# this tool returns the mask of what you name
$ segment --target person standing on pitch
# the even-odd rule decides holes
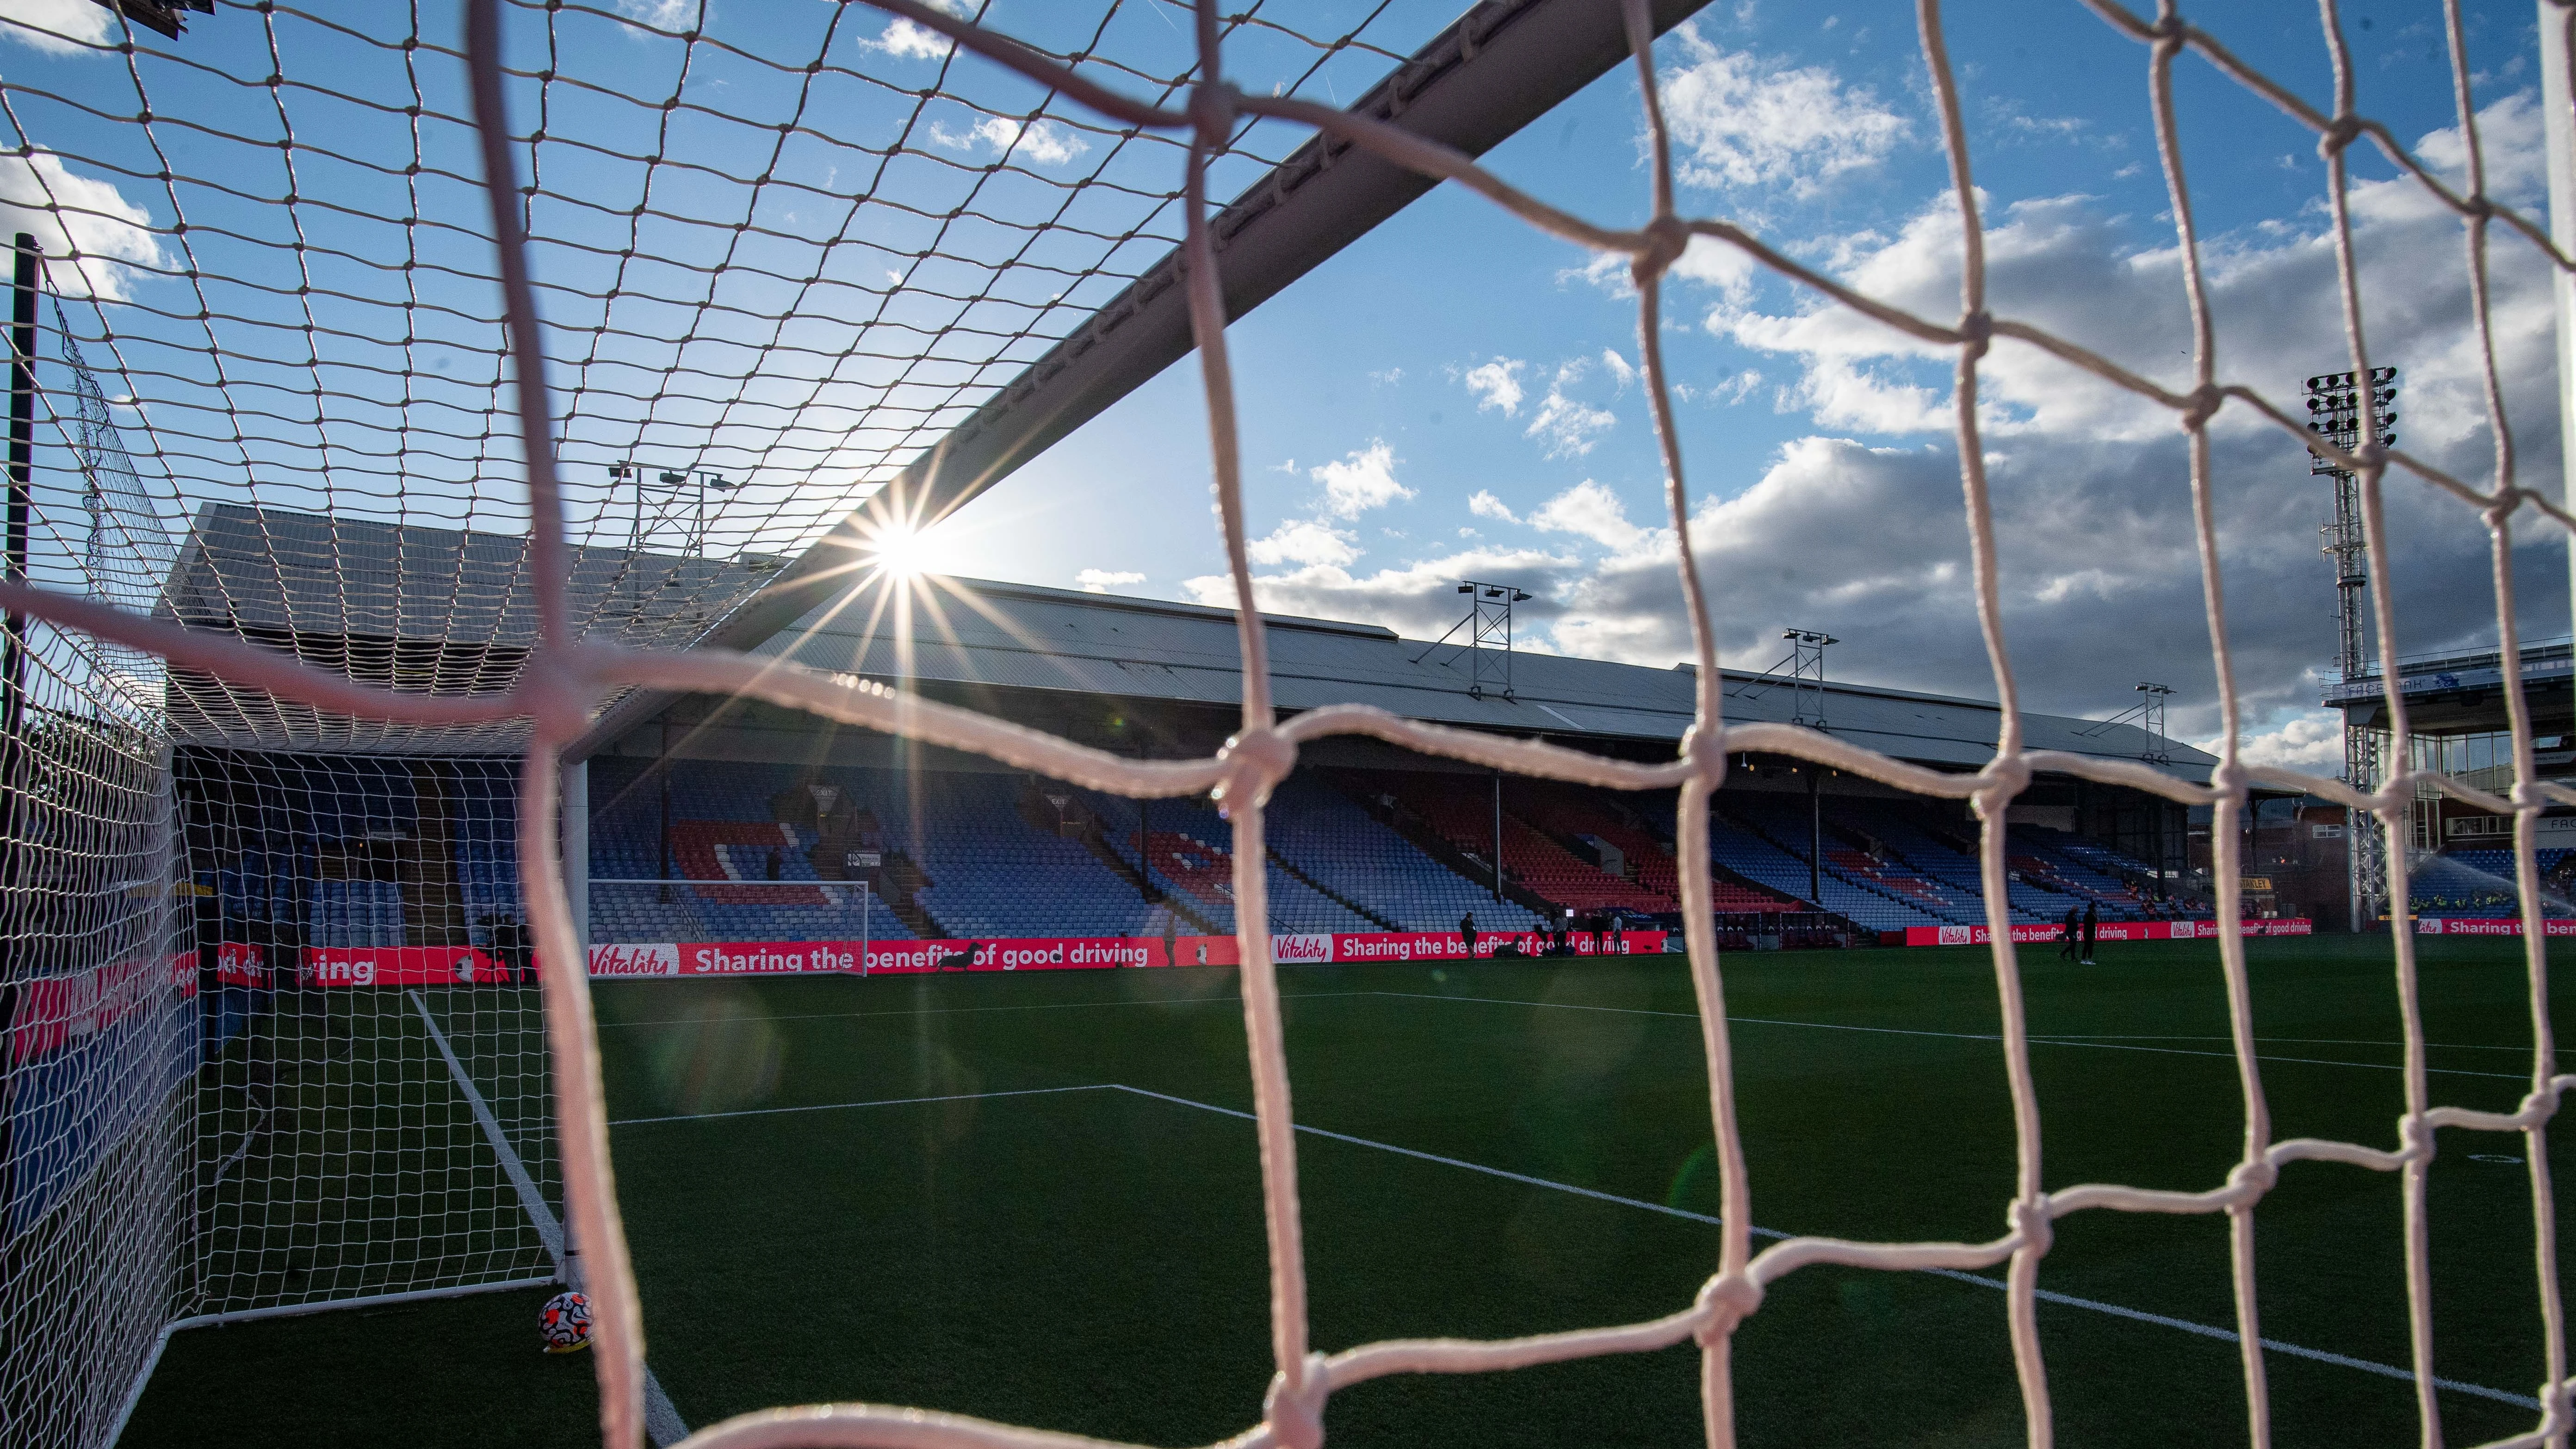
[[[2096,943],[2098,938],[2099,919],[2096,903],[2087,902],[2082,919],[2082,937],[2083,947],[2082,964],[2090,965],[2095,964],[2094,957]]]
[[[1464,952],[1466,957],[1471,960],[1475,957],[1478,931],[1472,911],[1463,914],[1458,927],[1459,934],[1464,944]]]
[[[2062,959],[2077,959],[2081,940],[2081,917],[2077,907],[2071,903],[2062,926],[2061,949],[2057,956]]]
[[[1165,908],[1165,923],[1166,965],[1178,968],[1181,963],[1178,953],[1178,915],[1167,904]]]

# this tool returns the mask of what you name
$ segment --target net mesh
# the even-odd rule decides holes
[[[197,1087],[195,1229],[179,1310],[191,1317],[228,1317],[342,1300],[554,1279],[563,1245],[552,1228],[560,1198],[539,1001],[528,976],[512,834],[519,773],[515,759],[292,754],[188,747],[176,761],[205,1012],[205,1067]]]
[[[2425,1178],[2438,1128],[2523,1135],[2531,1179],[2546,1378],[2541,1421],[2504,1443],[2563,1443],[2570,1422],[2546,1130],[2571,1077],[2558,1075],[2532,822],[2576,795],[2536,779],[2528,711],[2517,673],[2505,670],[2514,780],[2510,798],[2402,770],[2367,794],[2337,780],[2246,764],[2206,430],[2222,409],[2240,407],[2309,442],[2286,408],[2221,379],[2176,126],[2173,69],[2188,51],[2316,131],[2327,165],[2343,319],[2356,372],[2369,365],[2348,210],[2347,150],[2367,141],[2461,216],[2482,344],[2488,327],[2486,264],[2499,225],[2570,268],[2542,228],[2492,201],[2456,4],[2446,8],[2468,180],[2455,190],[2353,107],[2353,68],[2332,6],[2324,11],[2336,85],[2331,106],[2315,107],[2244,64],[2168,6],[2152,21],[2103,2],[2092,8],[2143,48],[2197,346],[2183,391],[2139,377],[2062,337],[1989,312],[1978,200],[1937,0],[1920,0],[1922,53],[1951,167],[1965,253],[1959,315],[1927,318],[1886,306],[1716,220],[1677,214],[1643,0],[1626,0],[1655,178],[1653,221],[1637,230],[1595,226],[1534,199],[1401,128],[1248,83],[1236,56],[1278,35],[1207,3],[1172,65],[1105,76],[1080,45],[1007,44],[945,9],[875,0],[894,20],[869,43],[1036,88],[1044,102],[995,104],[973,123],[1003,122],[1005,162],[960,170],[959,187],[1026,184],[1008,161],[1034,134],[1081,137],[1101,160],[1089,202],[1143,218],[1065,228],[1074,254],[1028,266],[1064,297],[1131,271],[1108,240],[1177,231],[1212,424],[1213,469],[1240,629],[1242,731],[1217,758],[1159,763],[1115,758],[1011,725],[864,684],[709,650],[642,650],[687,641],[745,585],[709,577],[676,589],[680,606],[604,612],[591,567],[644,571],[644,549],[602,545],[669,536],[649,503],[620,516],[597,474],[559,474],[561,456],[600,464],[651,445],[685,414],[689,468],[797,454],[806,476],[838,481],[792,501],[745,482],[708,529],[745,571],[814,534],[898,457],[930,441],[996,367],[1079,311],[1011,292],[1020,253],[961,264],[937,215],[913,217],[916,240],[884,251],[924,270],[985,265],[982,283],[910,299],[846,281],[869,321],[844,339],[863,375],[843,378],[789,329],[721,367],[701,359],[690,321],[724,307],[734,259],[774,245],[789,259],[768,265],[787,285],[822,284],[825,251],[761,218],[788,144],[751,177],[711,160],[682,163],[677,139],[702,124],[732,151],[763,125],[688,99],[693,67],[760,65],[694,31],[652,30],[674,47],[681,84],[639,99],[501,67],[502,5],[477,0],[463,55],[263,7],[271,39],[297,24],[380,53],[381,85],[346,77],[350,92],[267,78],[280,129],[237,144],[262,159],[194,185],[276,267],[258,284],[186,271],[201,310],[96,341],[174,399],[151,417],[155,454],[222,493],[278,469],[270,498],[293,495],[304,508],[434,515],[460,530],[507,523],[474,479],[525,471],[532,522],[504,567],[517,582],[467,688],[432,676],[371,689],[350,665],[74,596],[92,590],[5,590],[61,642],[95,638],[156,655],[236,699],[252,727],[304,739],[319,727],[288,715],[361,721],[348,742],[486,740],[523,732],[516,858],[539,956],[580,961],[556,860],[557,748],[583,731],[598,700],[644,686],[753,697],[1139,797],[1212,791],[1225,804],[1243,920],[1259,922],[1265,802],[1304,742],[1354,733],[1519,773],[1622,789],[1679,789],[1684,819],[1706,811],[1732,751],[1790,754],[1925,795],[1970,800],[1980,817],[1985,891],[2019,1167],[2004,1233],[1984,1242],[1770,1241],[1757,1253],[1711,910],[1707,836],[1680,831],[1682,887],[1724,1203],[1718,1264],[1696,1299],[1648,1322],[1493,1342],[1387,1341],[1319,1353],[1308,1340],[1297,1153],[1270,942],[1256,925],[1239,942],[1271,1270],[1275,1378],[1258,1423],[1237,1441],[1311,1449],[1338,1389],[1394,1373],[1482,1372],[1696,1341],[1710,1441],[1734,1441],[1729,1342],[1782,1276],[1827,1262],[1873,1268],[2008,1268],[2008,1317],[2032,1443],[2048,1443],[2052,1411],[2036,1322],[2037,1271],[2055,1222],[2079,1211],[2223,1214],[2229,1220],[2249,1434],[2269,1441],[2253,1225],[2282,1167],[2337,1162],[2392,1173],[2403,1207],[2417,1405],[2428,1443],[2438,1441]],[[1262,622],[1253,605],[1220,290],[1221,258],[1205,223],[1211,180],[1265,124],[1319,128],[1350,146],[1462,183],[1539,228],[1629,261],[1699,668],[1697,723],[1676,761],[1625,764],[1543,744],[1452,731],[1334,705],[1280,722],[1271,707]],[[1972,776],[1945,775],[1849,745],[1811,730],[1722,719],[1721,675],[1691,550],[1688,497],[1659,345],[1662,278],[1700,237],[1954,357],[1964,510],[2002,729],[1990,764]],[[2419,785],[2514,819],[2535,1048],[2528,1096],[2516,1113],[2437,1106],[2428,1087],[2412,938],[2391,935],[2405,1043],[2404,1112],[2388,1144],[2273,1139],[2251,1023],[2239,925],[2242,812],[2257,784],[2337,798],[2398,831]],[[2244,1088],[2243,1158],[2224,1181],[2197,1193],[2044,1182],[2027,1030],[2008,910],[2005,812],[2036,771],[2096,779],[2214,808],[2215,890],[2234,1058]],[[2220,763],[2205,786],[2143,767],[2025,748],[2001,610],[1977,402],[1980,363],[1998,338],[2039,349],[2171,411],[2190,441],[2190,489],[2224,726]],[[639,1308],[610,1189],[587,981],[579,970],[543,974],[562,1176],[597,1307],[604,1433],[634,1444],[645,1423]],[[2331,455],[2361,482],[2367,553],[2375,579],[2389,564],[2382,487],[2391,468],[2477,509],[2492,538],[2497,624],[2506,658],[2518,657],[2511,545],[2526,510],[2568,527],[2571,516],[2517,477],[2491,343],[2483,348],[2496,463],[2482,483],[2375,444]],[[913,1410],[835,1405],[751,1416],[703,1431],[697,1442],[1066,1444],[1066,1437]],[[401,247],[383,255],[315,255],[298,235],[300,155],[381,184]],[[301,113],[340,113],[419,136],[411,167],[388,167],[293,140]],[[624,208],[559,189],[557,155],[579,155],[645,188]],[[483,176],[503,305],[456,218]],[[532,41],[557,26],[630,23],[578,4],[513,13]],[[381,95],[455,94],[455,73],[471,76],[474,126],[450,108],[387,106]],[[820,63],[771,68],[774,98],[809,95],[811,75],[869,86]],[[554,131],[593,107],[647,150]],[[513,83],[538,106],[534,144],[513,137],[501,103]],[[851,145],[869,165],[950,164],[929,149]],[[383,409],[374,442],[362,426],[318,428],[337,401]],[[704,295],[639,297],[625,278],[697,278]],[[659,189],[689,187],[732,198],[733,210],[663,206]],[[469,421],[418,433],[390,421],[412,408],[443,409]],[[479,360],[448,392],[428,356],[438,346]],[[254,430],[304,426],[321,451],[302,459]],[[2378,638],[2394,654],[2401,633],[2386,589],[2374,589]],[[78,103],[13,84],[8,115]],[[204,175],[160,151],[123,176]],[[2407,701],[2392,673],[2386,709],[2406,761]],[[611,386],[640,357],[668,386]],[[914,95],[874,97],[932,133]],[[2402,844],[2389,850],[2392,897],[2406,901]],[[384,350],[378,361],[332,362],[322,348]],[[1178,166],[1182,184],[1112,181]],[[766,123],[790,142],[810,133],[793,117]],[[726,379],[727,401],[707,403],[690,390]],[[2564,15],[2550,12],[2544,43],[2567,43]],[[277,400],[312,399],[300,423]]]
[[[871,493],[1179,243],[1178,139],[1102,120],[1052,88],[971,60],[913,21],[829,5],[711,31],[693,5],[622,3],[512,5],[518,214],[561,387],[552,426],[571,544],[570,617],[578,633],[666,647],[696,641]],[[0,16],[12,38],[86,62],[0,82],[0,142],[15,149],[0,195],[47,249],[67,340],[122,380],[142,469],[105,467],[99,540],[158,514],[200,523],[169,600],[146,552],[107,565],[142,591],[116,601],[286,646],[344,674],[343,638],[368,637],[387,658],[355,660],[356,676],[396,687],[506,694],[539,633],[520,497],[483,481],[521,472],[488,263],[492,241],[451,9],[376,8],[354,15],[270,5],[226,10],[166,47],[99,14]],[[1244,82],[1279,94],[1358,93],[1432,28],[1416,0],[1372,0],[1287,26],[1254,4],[1222,21]],[[176,707],[184,736],[242,746],[476,752],[525,743],[508,720],[364,725],[187,677]],[[1162,103],[1185,87],[1194,56],[1167,0],[1089,0],[1043,8],[1022,40],[1039,53]],[[1301,138],[1296,127],[1247,115],[1212,174],[1229,192],[1266,173]],[[117,422],[84,392],[77,426],[111,460],[122,448]]]

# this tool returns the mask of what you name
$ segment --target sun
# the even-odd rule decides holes
[[[932,546],[924,533],[907,525],[885,531],[872,541],[870,565],[881,576],[897,580],[910,580],[933,570]]]

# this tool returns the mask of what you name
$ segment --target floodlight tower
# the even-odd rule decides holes
[[[1513,586],[1477,581],[1460,581],[1455,592],[1471,597],[1470,611],[1413,661],[1418,663],[1464,630],[1470,663],[1470,697],[1483,698],[1489,689],[1506,700],[1514,698],[1512,676],[1512,607],[1533,597],[1529,592]]]
[[[684,553],[692,558],[704,554],[708,533],[707,494],[733,491],[739,485],[714,471],[657,470],[649,482],[642,467],[629,459],[608,466],[612,490],[621,485],[634,489],[635,505],[630,521],[629,554],[641,552],[647,539],[657,532],[673,506],[686,502],[689,511],[684,522]],[[649,524],[646,517],[648,494],[658,494],[664,501],[653,510]]]
[[[1825,647],[1841,641],[1825,632],[1790,628],[1781,636],[1793,646],[1789,662],[1793,690],[1793,724],[1810,726],[1821,731],[1827,729],[1825,697]]]
[[[2174,691],[2172,687],[2150,682],[2142,682],[2135,687],[2142,697],[2138,708],[2142,727],[2148,736],[2149,743],[2140,756],[2143,761],[2158,764],[2171,764],[2166,723],[2166,700]]]
[[[2368,560],[2356,473],[2312,449],[2311,475],[2332,477],[2335,488],[2335,517],[2321,528],[2324,554],[2335,562],[2338,594],[2338,668],[2341,682],[2349,684],[2369,672],[2371,662],[2367,626]],[[2305,381],[2311,431],[2349,455],[2369,437],[2383,447],[2394,446],[2398,373],[2392,366],[2372,369],[2365,381],[2352,371],[2314,376]],[[2386,863],[2382,835],[2360,820],[2347,820],[2348,885],[2354,930],[2359,930],[2363,914],[2386,896]],[[2382,776],[2382,732],[2354,723],[2347,702],[2344,727],[2345,781],[2359,791],[2375,790]]]

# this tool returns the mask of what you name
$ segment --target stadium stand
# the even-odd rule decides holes
[[[2472,919],[2505,919],[2519,915],[2512,851],[2500,848],[2486,847],[2457,849],[2415,859],[2410,868],[2410,904],[2416,915]],[[2566,893],[2565,868],[2575,852],[2562,847],[2535,850],[2535,862],[2542,881],[2543,915],[2560,918],[2576,915]]]
[[[1980,869],[1970,841],[1955,844],[1921,825],[1905,805],[1893,804],[1835,811],[1832,821],[1845,834],[1857,836],[1877,846],[1881,855],[1901,860],[1964,908],[1978,898]],[[2007,895],[2016,922],[2059,922],[2071,905],[2079,910],[2089,900],[2055,888],[2023,871],[2020,880],[2007,876]],[[2100,913],[2110,919],[2127,919],[2108,902],[2093,900]],[[2010,850],[2006,851],[2008,872],[2012,871]]]
[[[2160,913],[2139,881],[2151,875],[2149,867],[2065,831],[2025,824],[2010,826],[2008,864],[2026,879],[2044,888],[2072,898],[2097,904],[2107,919],[2145,919]]]
[[[1232,884],[1231,825],[1202,799],[1157,800],[1144,810],[1126,798],[1085,791],[1081,798],[1111,830],[1121,859],[1143,862],[1157,888],[1177,892],[1220,931],[1232,932],[1236,918]],[[1372,932],[1388,928],[1347,901],[1335,898],[1302,874],[1283,866],[1275,849],[1265,873],[1271,931],[1280,932]],[[1150,814],[1152,849],[1140,853],[1138,841],[1140,822]]]
[[[1976,919],[1973,908],[1899,861],[1871,862],[1872,869],[1860,872],[1835,861],[1836,844],[1829,844],[1823,867],[1821,906],[1876,930],[1898,930],[1913,926],[1968,923]],[[1766,885],[1803,891],[1809,883],[1806,806],[1801,799],[1748,792],[1724,800],[1712,823],[1713,851],[1723,823],[1770,849],[1757,851],[1740,841],[1732,843],[1732,852],[1751,867],[1735,867]]]
[[[594,887],[593,933],[601,941],[855,939],[863,908],[872,938],[1103,935],[1197,934],[1235,930],[1230,824],[1203,798],[1139,803],[1017,773],[788,766],[683,759],[670,768],[671,874],[699,885]],[[1269,929],[1278,932],[1450,931],[1470,911],[1488,934],[1532,932],[1574,910],[1616,909],[1634,919],[1677,919],[1670,794],[1612,798],[1579,786],[1514,780],[1504,798],[1505,900],[1483,875],[1494,829],[1492,787],[1478,775],[1306,769],[1282,784],[1270,804]],[[1975,862],[1958,832],[1906,803],[1829,797],[1820,901],[1809,902],[1806,802],[1792,793],[1727,792],[1709,824],[1721,915],[1828,912],[1870,932],[1980,921]],[[2113,921],[2157,913],[2136,882],[2147,867],[2065,831],[2016,824],[2009,841],[2014,919],[2047,923],[2088,902]],[[647,880],[661,874],[660,784],[637,759],[594,762],[593,878]],[[516,911],[512,838],[475,803],[457,837],[459,882],[477,924]],[[315,898],[315,927],[356,941],[400,937],[402,901],[362,882]],[[878,866],[827,870],[843,847],[864,848]],[[872,885],[864,908],[842,876]],[[256,892],[247,863],[235,893]],[[498,800],[507,780],[478,784]]]
[[[1554,905],[1587,911],[1608,908],[1647,916],[1678,910],[1677,900],[1578,857],[1567,847],[1507,808],[1501,818],[1501,848],[1505,877]],[[1353,785],[1417,819],[1462,854],[1484,861],[1494,850],[1495,825],[1491,797],[1481,780],[1471,789],[1451,783],[1475,777],[1369,772],[1352,776]]]
[[[657,879],[664,875],[660,780],[649,778],[643,762],[617,761],[594,770],[594,807],[591,837],[592,933],[600,941],[710,940],[909,939],[916,933],[877,887],[863,893],[822,876],[814,863],[821,836],[778,819],[779,797],[793,797],[801,773],[789,766],[687,761],[670,770],[670,878],[694,882],[740,880],[747,885],[626,885],[612,882]],[[773,861],[780,885],[767,884]]]
[[[1482,931],[1510,933],[1540,929],[1539,916],[1517,902],[1495,899],[1489,883],[1468,879],[1436,861],[1341,790],[1308,772],[1299,772],[1275,791],[1269,825],[1273,852],[1324,889],[1363,907],[1395,930],[1452,931],[1462,917],[1473,912]]]

